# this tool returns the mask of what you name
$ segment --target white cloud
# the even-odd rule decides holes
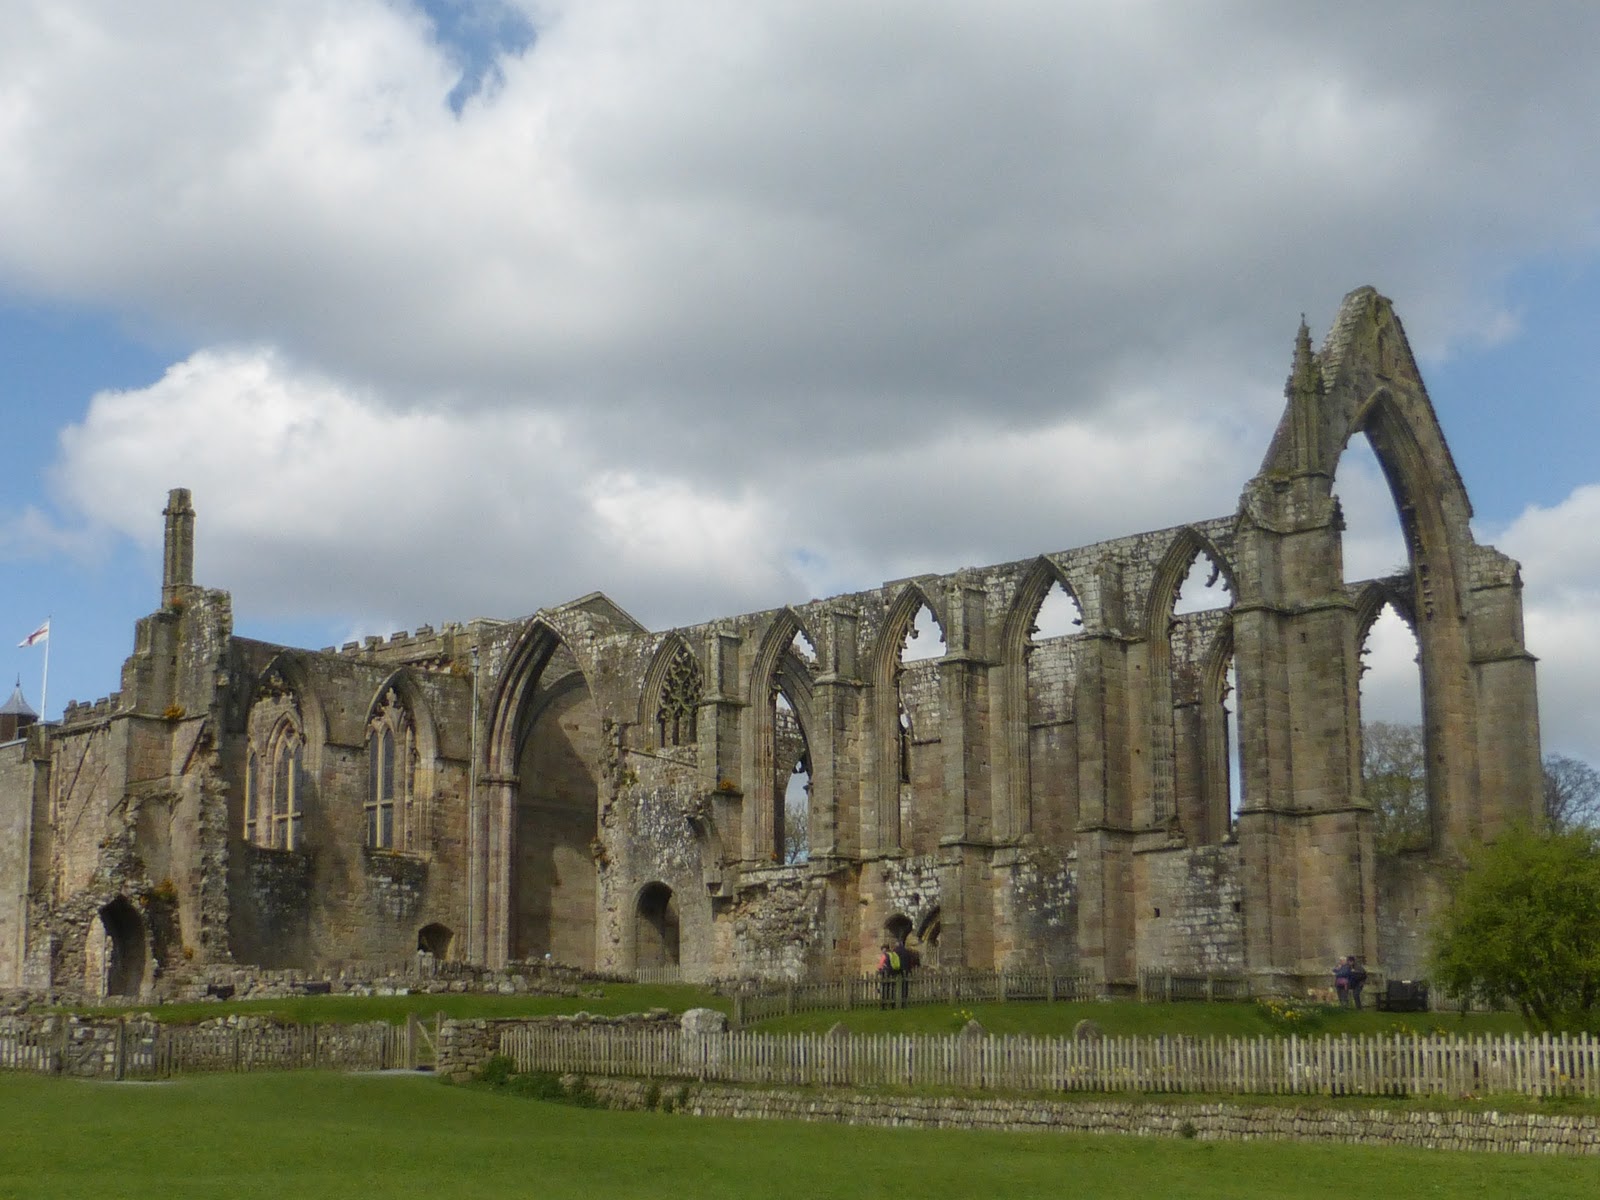
[[[1344,291],[1370,281],[1394,297],[1423,356],[1516,334],[1503,277],[1536,253],[1593,254],[1600,184],[1600,76],[1573,47],[1600,41],[1600,7],[1409,3],[1249,4],[779,0],[766,3],[524,0],[538,40],[453,113],[460,56],[403,0],[274,0],[243,6],[185,0],[18,0],[0,42],[0,290],[111,311],[194,351],[153,388],[102,396],[63,440],[54,478],[87,531],[36,520],[0,552],[113,530],[150,539],[167,486],[195,489],[204,580],[233,589],[243,611],[405,622],[528,610],[600,587],[651,624],[669,624],[1228,513],[1269,440],[1298,313],[1323,328]],[[1583,492],[1507,531],[1527,546],[1530,632],[1574,654],[1600,565],[1561,548],[1600,503]],[[1343,478],[1349,576],[1386,572],[1401,557],[1367,516],[1388,503],[1374,475]],[[1544,648],[1551,745],[1586,745],[1580,682]]]
[[[603,586],[622,597],[646,591],[659,618],[702,598],[713,563],[716,588],[734,605],[796,586],[761,543],[760,525],[725,497],[678,480],[657,481],[608,475],[594,446],[576,442],[562,419],[534,414],[391,412],[335,380],[295,367],[269,351],[239,349],[197,353],[148,389],[97,395],[84,422],[65,431],[56,480],[65,500],[89,519],[155,547],[165,493],[170,486],[190,486],[197,506],[197,579],[231,589],[246,616],[371,614],[375,624],[480,615],[516,616]]]
[[[1495,537],[1496,544],[1520,561],[1527,586],[1524,598],[1528,647],[1538,658],[1541,731],[1546,752],[1566,753],[1600,764],[1600,694],[1594,683],[1600,676],[1600,555],[1594,531],[1600,527],[1600,484],[1577,488],[1564,502],[1549,508],[1531,507]]]
[[[1600,149],[1565,113],[1594,111],[1600,83],[1568,50],[1600,15],[1478,8],[1436,28],[1426,6],[1354,6],[1332,25],[1312,6],[1013,3],[985,6],[804,0],[662,6],[626,0],[528,5],[539,39],[457,117],[445,103],[458,69],[414,9],[380,0],[278,0],[257,6],[53,0],[22,4],[0,49],[0,275],[45,294],[112,303],[201,341],[270,343],[339,375],[373,382],[375,398],[401,407],[446,388],[469,404],[599,406],[627,414],[636,453],[650,453],[677,421],[738,422],[756,435],[792,435],[817,420],[884,447],[905,425],[986,403],[995,422],[1026,430],[1057,411],[1098,411],[1110,380],[1133,364],[1181,361],[1203,344],[1236,363],[1278,360],[1294,313],[1370,278],[1399,297],[1424,350],[1461,335],[1497,336],[1507,317],[1483,265],[1590,235]]]

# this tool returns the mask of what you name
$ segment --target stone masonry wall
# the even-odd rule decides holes
[[[689,1083],[676,1086],[590,1076],[585,1081],[611,1108],[641,1110],[669,1098],[673,1111],[689,1116],[734,1119],[779,1119],[896,1128],[938,1128],[1014,1132],[1113,1133],[1147,1137],[1229,1141],[1261,1140],[1410,1147],[1428,1149],[1600,1155],[1600,1118],[1530,1113],[1409,1111],[1369,1109],[1273,1108],[1247,1105],[1140,1102],[1105,1099],[1074,1101],[964,1097],[884,1096],[821,1089],[800,1091]]]

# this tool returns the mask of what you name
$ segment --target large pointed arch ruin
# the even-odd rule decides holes
[[[688,978],[842,976],[869,969],[890,921],[943,968],[1049,967],[1077,971],[1111,994],[1130,991],[1146,969],[1241,975],[1285,991],[1316,985],[1337,956],[1361,953],[1375,970],[1410,977],[1422,968],[1426,927],[1465,851],[1537,812],[1540,764],[1533,660],[1524,646],[1518,564],[1472,537],[1469,500],[1391,302],[1366,288],[1350,293],[1320,349],[1302,324],[1293,342],[1283,416],[1235,511],[1098,543],[652,632],[599,592],[511,621],[481,619],[309,652],[233,636],[229,597],[192,583],[194,512],[181,488],[170,503],[161,609],[141,622],[121,696],[69,709],[61,725],[0,748],[0,803],[30,815],[37,795],[86,816],[53,832],[54,858],[24,865],[49,887],[0,888],[33,907],[0,915],[21,936],[0,948],[0,987],[35,969],[77,987],[100,974],[107,923],[91,946],[90,926],[111,893],[145,897],[161,882],[140,989],[182,974],[170,946],[188,946],[196,961],[304,968],[432,953],[495,969],[525,959],[609,972],[671,969]],[[1397,855],[1378,848],[1361,777],[1361,645],[1383,603],[1403,612],[1416,632],[1433,820],[1430,843]],[[1353,438],[1367,437],[1394,499],[1409,558],[1394,578],[1346,580],[1335,470]],[[386,836],[370,781],[409,730],[429,802],[413,838]],[[798,764],[810,781],[804,856],[780,846],[783,771]],[[1203,554],[1227,585],[1224,607],[1175,606],[1187,570]],[[1041,600],[1059,586],[1078,610],[1069,632],[1033,637]],[[253,808],[292,757],[299,813]],[[923,608],[943,639],[937,656],[909,662],[901,652]],[[120,908],[111,913],[131,964],[137,942]]]

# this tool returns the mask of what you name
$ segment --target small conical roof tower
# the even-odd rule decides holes
[[[16,740],[22,732],[37,721],[38,715],[24,698],[19,679],[10,698],[0,709],[0,743]]]

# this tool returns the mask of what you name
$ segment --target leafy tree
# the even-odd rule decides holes
[[[1600,773],[1584,762],[1559,754],[1545,756],[1543,764],[1543,796],[1545,817],[1550,830],[1558,833],[1582,826],[1593,827],[1600,824]]]
[[[1363,791],[1375,812],[1375,838],[1378,850],[1386,852],[1426,848],[1432,840],[1426,786],[1426,755],[1421,725],[1370,721],[1362,726],[1362,757]]]
[[[1600,833],[1584,828],[1560,834],[1539,834],[1518,828],[1474,852],[1435,933],[1433,952],[1434,979],[1447,993],[1492,1004],[1513,1003],[1536,1030],[1600,1031]]]

